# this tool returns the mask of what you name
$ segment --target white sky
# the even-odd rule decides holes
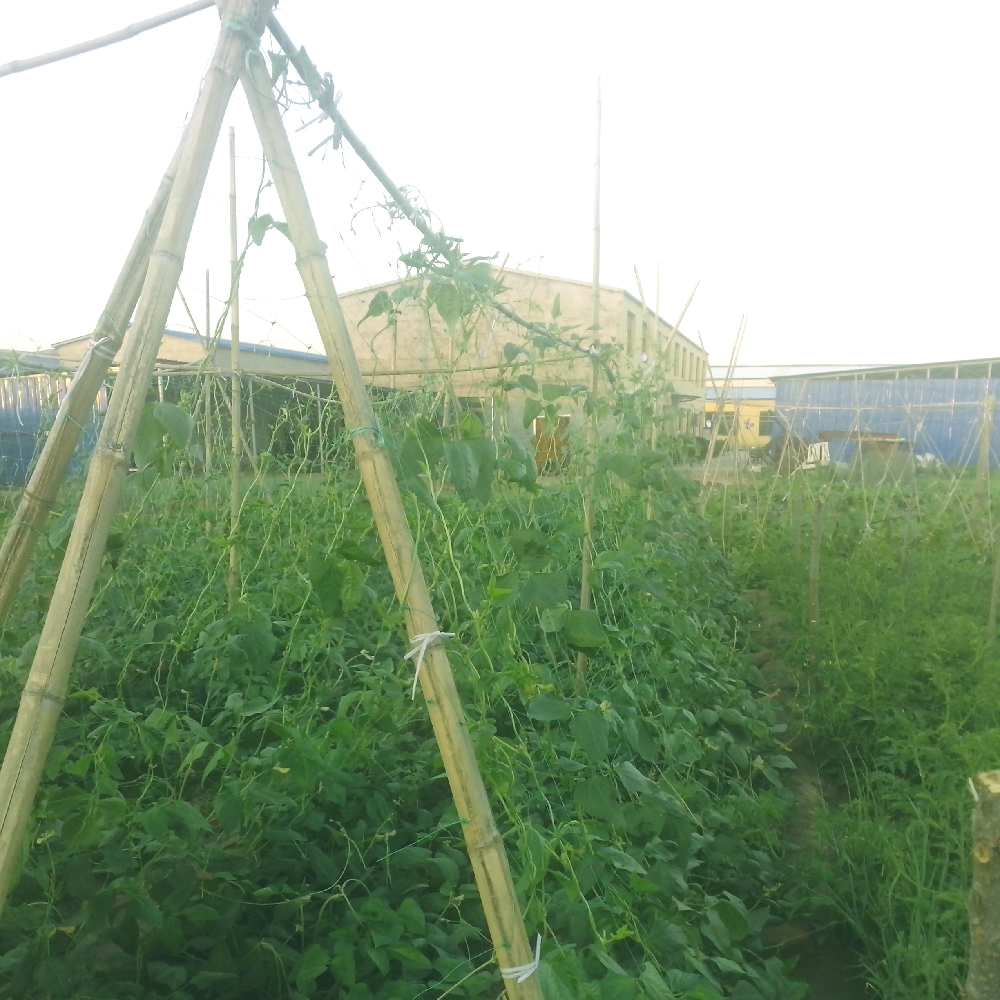
[[[397,182],[417,186],[450,233],[464,237],[469,252],[510,254],[510,265],[586,280],[590,278],[595,76],[603,80],[602,282],[636,290],[632,266],[637,264],[651,305],[659,261],[662,313],[672,320],[698,278],[702,284],[682,329],[702,333],[715,363],[724,364],[743,312],[750,317],[741,363],[891,363],[998,355],[996,288],[1000,262],[997,39],[1000,6],[983,2],[620,2],[613,5],[546,1],[344,3],[286,0],[277,13],[291,35],[337,83],[345,115]],[[0,79],[4,240],[0,244],[0,346],[28,348],[90,332],[179,135],[214,44],[219,22],[211,9],[134,39],[69,61]],[[354,288],[392,277],[399,250],[414,247],[417,234],[404,224],[387,233],[353,212],[383,198],[354,154],[305,157],[327,133],[318,124],[293,137],[339,288]],[[0,38],[0,63],[75,43],[160,12],[181,0],[50,0],[45,4],[8,5]],[[286,241],[274,232],[249,259],[243,286],[243,338],[290,347],[320,349]],[[228,273],[228,183],[224,129],[186,260],[182,286],[200,324],[204,311],[204,271],[211,268],[214,293],[223,296]],[[241,213],[249,215],[259,175],[259,147],[239,88],[226,121],[237,129]],[[178,299],[170,323],[188,325]]]

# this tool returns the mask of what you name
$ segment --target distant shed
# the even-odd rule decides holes
[[[950,465],[964,465],[975,461],[987,400],[1000,392],[1000,357],[942,363],[829,370],[771,376],[776,387],[775,406],[779,434],[789,433],[807,442],[828,441],[833,460],[852,461],[859,447],[885,448],[886,442],[917,455],[930,455]],[[991,465],[1000,465],[1000,419],[993,419],[991,446]]]
[[[26,481],[30,467],[43,439],[42,434],[51,423],[57,409],[71,382],[72,374],[60,360],[37,354],[2,352],[0,356],[0,488],[21,485]],[[70,473],[81,473],[83,458],[92,450],[107,403],[107,392],[103,387],[96,399],[90,418],[82,431],[76,455],[70,467]]]

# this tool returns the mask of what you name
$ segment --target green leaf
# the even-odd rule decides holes
[[[536,529],[526,528],[515,530],[508,535],[508,542],[519,564],[527,568],[539,567],[549,560],[551,553],[552,543],[548,535]]]
[[[428,287],[427,295],[428,301],[436,307],[439,314],[449,328],[453,328],[461,315],[461,296],[457,287],[452,284],[433,284]]]
[[[269,615],[249,604],[242,603],[235,606],[226,619],[236,632],[233,642],[245,655],[249,663],[259,668],[269,664],[276,647],[276,642],[273,632],[272,623]]]
[[[563,628],[568,609],[565,606],[543,610],[539,616],[540,626],[543,632],[550,633],[555,633],[559,631]]]
[[[181,765],[180,770],[181,775],[185,772],[202,756],[209,745],[208,741],[200,741],[193,746],[186,755]]]
[[[487,438],[481,437],[444,442],[444,452],[453,484],[459,497],[466,502],[474,499],[484,504],[488,503],[491,495],[492,481],[496,463],[496,447],[493,441]]]
[[[381,564],[381,560],[370,552],[351,540],[347,540],[339,545],[337,550],[339,554],[348,560],[370,566],[377,566]]]
[[[606,821],[618,826],[624,825],[624,816],[617,790],[613,781],[606,776],[598,775],[587,779],[575,788],[574,795],[574,802],[586,814]]]
[[[534,720],[548,722],[568,719],[572,713],[569,704],[561,698],[546,693],[535,698],[528,704],[527,711],[528,717]]]
[[[653,764],[658,758],[657,749],[649,732],[649,725],[643,719],[630,718],[625,720],[624,727],[624,733],[629,746],[644,760]]]
[[[147,403],[141,412],[133,448],[133,454],[136,467],[140,472],[152,463],[155,455],[162,446],[162,440],[165,432],[163,427],[155,416],[154,409],[159,404]]]
[[[642,875],[646,875],[646,869],[642,864],[625,852],[610,846],[605,846],[597,849],[597,853],[611,862],[616,868]]]
[[[520,589],[519,600],[525,605],[542,610],[556,608],[567,601],[567,575],[562,572],[531,573]]]
[[[371,317],[377,317],[384,314],[392,312],[394,305],[393,301],[389,294],[383,290],[379,290],[373,297],[365,314],[362,318],[361,322]]]
[[[616,764],[615,769],[626,789],[634,794],[638,794],[658,791],[657,784],[642,774],[630,761],[620,761]]]
[[[340,591],[341,606],[345,612],[349,612],[357,608],[361,602],[363,594],[364,576],[363,572],[358,564],[354,562],[348,562],[342,566],[342,579]]]
[[[329,957],[322,947],[314,943],[302,955],[295,969],[295,981],[299,992],[308,995],[312,992],[315,980],[325,971],[329,963]]]
[[[556,294],[551,310],[551,317],[553,321],[557,320],[561,314],[561,294]]]
[[[527,391],[537,394],[539,391],[538,382],[530,375],[525,373],[520,375],[516,381]]]
[[[458,422],[458,426],[460,437],[469,439],[482,437],[485,429],[482,420],[474,413],[470,411],[463,413]]]
[[[405,943],[391,945],[389,950],[395,957],[399,959],[405,964],[424,970],[432,968],[432,964],[428,958],[413,946]]]
[[[565,384],[550,384],[543,385],[541,390],[543,399],[548,402],[552,403],[562,398],[572,396],[572,391],[571,387]]]
[[[525,353],[524,348],[512,343],[508,342],[504,344],[503,351],[504,357],[508,364],[513,364],[514,362],[520,354]]]
[[[273,224],[273,218],[269,213],[261,216],[255,216],[249,220],[248,227],[248,235],[255,245],[260,246],[267,231]]]
[[[176,448],[184,448],[189,443],[193,428],[193,417],[180,407],[174,404],[166,402],[158,402],[153,404],[153,415],[162,428],[164,433]]]
[[[570,730],[580,747],[589,759],[595,762],[600,762],[607,759],[609,750],[608,742],[609,724],[607,717],[599,710],[587,710],[574,716],[570,724]]]
[[[524,406],[523,425],[525,429],[530,428],[535,420],[544,410],[544,405],[540,400],[529,398],[525,400]]]
[[[330,970],[337,982],[349,988],[354,987],[356,980],[356,970],[354,954],[352,948],[348,947],[336,954],[329,964]]]
[[[273,86],[282,75],[284,75],[287,69],[288,59],[287,55],[281,52],[269,52],[268,55],[271,65],[271,74],[270,81]]]
[[[584,611],[574,610],[567,613],[563,633],[568,644],[573,648],[583,650],[589,650],[601,648],[607,645],[607,636],[596,611]]]
[[[426,919],[423,910],[413,897],[406,897],[396,911],[403,920],[407,933],[413,936],[423,936],[426,928]]]
[[[313,597],[329,618],[336,618],[342,613],[341,598],[341,590],[343,578],[342,568],[339,564],[322,553],[313,551],[308,554],[307,566]]]

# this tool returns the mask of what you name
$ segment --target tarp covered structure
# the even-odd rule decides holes
[[[829,441],[831,456],[835,461],[852,461],[860,445],[884,449],[893,444],[917,456],[929,455],[952,466],[975,463],[988,398],[1000,392],[1000,359],[994,364],[988,362],[960,363],[944,366],[895,368],[775,378],[777,423],[782,432],[808,442]],[[991,466],[1000,464],[1000,413],[993,420],[990,453]],[[974,371],[980,377],[966,377]]]

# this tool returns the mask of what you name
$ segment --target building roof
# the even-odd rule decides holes
[[[771,379],[804,378],[831,380],[856,380],[937,379],[979,379],[993,377],[994,370],[1000,376],[1000,358],[984,358],[979,359],[944,361],[914,364],[879,366],[867,366],[851,368],[821,366],[771,375]]]
[[[533,271],[525,271],[515,268],[505,267],[502,272],[521,275],[527,277],[538,278],[586,287],[592,287],[592,281],[565,277]],[[353,289],[340,293],[341,296],[358,294],[377,289],[385,289],[394,287],[400,284],[403,279],[397,278],[374,285]],[[669,330],[675,331],[675,336],[682,339],[698,352],[707,355],[706,351],[678,329],[676,331],[672,323],[660,315],[659,318]],[[601,291],[620,293],[629,299],[641,309],[643,304],[640,299],[623,287],[600,284]],[[652,309],[647,302],[646,308],[649,313]],[[495,266],[493,271],[500,271]]]
[[[760,380],[771,380],[772,378],[791,377],[817,373],[867,370],[867,366],[823,365],[800,365],[782,364],[778,365],[738,365],[733,368],[733,381]],[[717,381],[724,380],[728,370],[726,365],[712,365],[710,371]]]
[[[776,388],[773,384],[767,385],[742,385],[731,385],[724,391],[726,401],[735,400],[774,400],[776,396]],[[723,387],[715,388],[707,386],[705,397],[706,401],[715,401],[723,395]]]
[[[327,360],[326,355],[281,348],[249,342],[241,340],[239,345],[241,353],[256,354],[302,360],[325,364]],[[204,343],[200,336],[192,332],[169,329],[164,329],[164,336],[169,336],[192,342]],[[52,349],[80,342],[89,339],[89,334],[54,343]],[[216,350],[231,350],[231,340],[221,339],[216,342]],[[54,359],[48,358],[44,360],[52,361]]]

